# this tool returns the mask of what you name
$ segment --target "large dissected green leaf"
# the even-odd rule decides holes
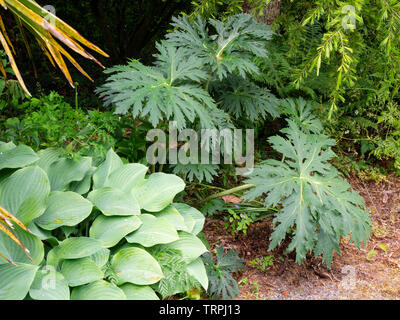
[[[21,300],[25,298],[33,281],[34,281],[35,275],[39,267],[29,264],[21,264],[19,263],[15,266],[11,264],[7,263],[8,264],[0,264],[0,300]]]
[[[127,241],[131,243],[137,243],[142,245],[145,247],[149,247],[153,246],[157,244],[163,244],[173,242],[179,239],[178,234],[173,224],[167,219],[162,217],[158,218],[152,215],[147,214],[143,214],[139,217],[142,222],[142,224],[138,230],[126,236]]]
[[[70,300],[70,292],[67,281],[61,273],[57,271],[53,268],[46,267],[42,269],[37,271],[35,278],[30,288],[29,293],[30,297],[36,300]]]
[[[124,292],[127,298],[127,300],[159,300],[158,296],[157,295],[151,287],[147,286],[139,286],[128,283],[127,283],[119,287],[124,291]]]
[[[104,215],[111,216],[123,216],[140,215],[140,209],[139,204],[135,197],[129,192],[125,192],[115,188],[108,187],[104,187],[93,191],[87,196],[93,203]]]
[[[186,204],[182,203],[174,203],[173,205],[184,218],[187,226],[187,231],[195,235],[196,235],[201,232],[204,226],[205,220],[205,218],[203,214],[198,210]],[[193,225],[192,223],[193,220]]]
[[[265,41],[272,38],[273,33],[270,27],[264,23],[257,23],[250,14],[240,14],[229,17],[225,22],[210,19],[209,23],[216,30],[216,35],[211,35],[209,31],[210,29],[204,19],[199,16],[196,20],[192,21],[187,16],[174,17],[172,25],[175,30],[167,35],[168,39],[188,50],[189,54],[199,59],[202,63],[210,66],[212,71],[216,72],[218,76],[221,80],[231,73],[236,73],[245,78],[247,73],[258,73],[258,68],[252,61],[253,57],[267,57]]]
[[[39,158],[30,147],[24,145],[20,145],[13,148],[11,148],[6,151],[0,151],[0,170],[7,168],[21,168],[30,165],[39,160]]]
[[[253,199],[266,194],[265,203],[267,207],[275,206],[282,200],[283,209],[274,220],[276,227],[271,236],[270,251],[280,244],[291,228],[295,226],[295,232],[288,251],[296,250],[296,262],[301,263],[304,259],[307,252],[315,251],[317,255],[323,253],[324,260],[330,265],[332,258],[332,251],[339,249],[340,236],[351,235],[351,239],[357,246],[368,240],[370,229],[370,219],[365,210],[365,204],[363,198],[353,190],[347,181],[341,178],[338,172],[329,162],[335,155],[330,148],[335,142],[322,135],[307,134],[301,131],[295,122],[289,120],[289,128],[282,130],[288,138],[277,136],[271,137],[269,141],[275,150],[283,154],[285,161],[267,160],[260,167],[255,169],[247,182],[257,186],[246,193],[245,199]]]
[[[134,195],[139,202],[141,208],[149,212],[158,212],[162,210],[166,207],[171,204],[175,196],[179,193],[184,190],[185,186],[184,181],[180,178],[174,175],[161,173],[156,173],[151,175],[146,181],[143,186],[133,191]]]
[[[72,289],[71,300],[126,300],[126,296],[122,289],[119,288],[113,284],[103,280],[99,280],[86,285],[82,286]]]
[[[99,215],[93,223],[90,229],[90,237],[102,241],[104,247],[109,248],[115,246],[121,240],[126,236],[139,228],[142,224],[141,218],[136,216],[124,217],[117,216],[111,217],[107,217],[103,215]]]
[[[168,244],[162,245],[160,246],[165,250],[171,249],[180,251],[186,263],[190,264],[198,258],[204,253],[208,251],[207,250],[202,241],[194,235],[183,231],[179,231],[179,240]]]
[[[61,272],[67,280],[70,287],[74,287],[87,284],[95,281],[103,279],[104,274],[94,261],[88,257],[84,258],[70,260],[66,260],[62,262],[61,268]]]
[[[217,97],[217,101],[221,101],[221,107],[228,113],[238,119],[245,118],[255,121],[261,118],[265,119],[267,116],[278,117],[280,113],[278,109],[278,99],[266,88],[262,88],[251,82],[235,76],[232,76],[224,81],[213,83],[212,89],[215,93]]]
[[[46,173],[38,167],[27,167],[17,171],[5,180],[3,182],[0,187],[0,206],[1,206],[14,215],[23,223],[27,226],[34,219],[42,215],[45,210],[45,201],[50,191],[50,184]]]
[[[25,263],[32,263],[38,266],[42,261],[44,257],[44,247],[42,241],[36,236],[24,230],[18,226],[14,226],[15,229],[13,231],[14,235],[20,240],[27,249],[33,261],[29,259],[23,249],[4,233],[0,231],[0,253],[8,259],[14,262]],[[8,262],[5,260],[0,258],[0,265]]]
[[[188,54],[186,49],[175,47],[167,42],[162,42],[156,46],[159,51],[158,60],[155,66],[151,67],[146,66],[136,60],[131,60],[127,66],[118,66],[105,71],[114,74],[110,76],[107,83],[97,91],[105,100],[106,105],[116,105],[116,113],[125,114],[130,111],[134,118],[146,116],[155,128],[160,121],[171,120],[176,121],[178,129],[184,128],[198,118],[205,129],[215,126],[213,111],[217,109],[213,100],[207,91],[200,87],[198,83],[207,79],[208,75],[202,68],[203,62],[198,57]]]
[[[103,245],[100,240],[84,237],[78,237],[74,238],[69,238],[61,242],[58,246],[54,248],[48,253],[47,260],[48,264],[56,266],[60,260],[67,259],[77,259],[86,257],[90,256],[103,249]]]
[[[122,249],[113,257],[111,264],[113,269],[118,277],[119,285],[129,282],[130,283],[138,285],[150,285],[159,281],[163,276],[161,268],[157,261],[146,251],[142,249],[134,247]]]
[[[53,230],[62,226],[74,226],[81,222],[89,216],[92,211],[92,203],[78,194],[73,192],[66,192],[56,191],[51,193],[46,202],[47,206],[45,212],[37,219],[35,221],[40,227],[46,230]]]

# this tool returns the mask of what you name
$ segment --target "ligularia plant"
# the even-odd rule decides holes
[[[260,164],[249,177],[247,182],[256,186],[245,194],[245,198],[251,200],[265,195],[265,207],[277,206],[281,202],[283,207],[274,220],[275,229],[271,236],[269,249],[272,250],[282,242],[288,233],[294,230],[294,234],[288,248],[288,252],[296,250],[296,262],[302,263],[306,256],[307,252],[313,252],[317,256],[323,253],[323,259],[330,268],[334,250],[340,252],[339,244],[342,236],[350,236],[351,241],[359,248],[361,242],[366,242],[369,236],[371,223],[369,216],[366,212],[363,198],[353,190],[347,181],[340,177],[339,171],[328,162],[336,156],[331,147],[335,145],[335,141],[319,133],[314,133],[320,125],[316,119],[304,117],[308,112],[304,100],[294,101],[288,100],[286,104],[286,112],[291,111],[294,119],[288,119],[289,126],[281,131],[287,137],[275,136],[268,139],[274,149],[283,155],[283,161],[270,159]]]
[[[200,212],[185,204],[173,203],[175,196],[185,189],[185,183],[178,176],[161,173],[147,175],[148,168],[140,164],[125,164],[113,150],[108,151],[105,161],[95,168],[90,157],[70,159],[60,150],[48,149],[35,153],[29,147],[0,143],[1,162],[0,167],[0,205],[28,228],[24,229],[17,224],[12,226],[14,234],[29,251],[30,256],[4,232],[0,233],[0,266],[0,300],[29,298],[41,300],[86,299],[159,299],[158,292],[162,298],[201,286],[207,289],[208,281],[205,268],[200,256],[207,251],[204,245],[197,235],[203,228],[204,218]],[[169,264],[172,260],[179,263]]]

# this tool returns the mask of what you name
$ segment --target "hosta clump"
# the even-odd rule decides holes
[[[330,266],[333,258],[333,250],[340,252],[339,244],[341,236],[349,236],[358,248],[361,242],[366,242],[370,232],[370,218],[366,212],[363,198],[351,188],[348,182],[341,178],[338,172],[329,162],[335,155],[331,148],[336,142],[321,134],[304,133],[294,121],[288,120],[289,127],[282,130],[286,137],[277,136],[271,137],[269,141],[274,149],[283,155],[283,161],[267,160],[254,170],[247,182],[256,186],[245,194],[245,199],[254,199],[265,195],[265,207],[275,206],[281,201],[283,208],[274,220],[275,229],[271,236],[269,250],[273,249],[281,243],[289,232],[295,228],[293,237],[288,248],[288,252],[296,250],[296,260],[299,264],[305,259],[307,252],[313,252],[317,256],[323,254],[324,261]]]
[[[147,176],[148,168],[139,164],[125,164],[113,150],[108,151],[106,159],[95,168],[90,157],[70,159],[60,150],[48,149],[35,153],[26,146],[0,143],[0,205],[29,227],[29,231],[14,225],[14,234],[30,252],[30,256],[4,232],[0,232],[0,253],[5,259],[0,259],[0,299],[86,299],[159,299],[158,293],[163,297],[202,287],[207,291],[208,281],[204,265],[200,257],[207,250],[197,235],[203,229],[204,217],[200,212],[185,204],[173,203],[173,198],[185,188],[185,183],[177,176],[160,173]]]

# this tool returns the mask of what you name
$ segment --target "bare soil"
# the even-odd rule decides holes
[[[250,226],[247,233],[239,238],[231,235],[225,230],[223,220],[207,219],[204,231],[209,242],[213,248],[219,244],[239,251],[242,258],[246,260],[246,271],[237,275],[237,279],[240,283],[241,295],[237,299],[266,300],[327,300],[340,299],[353,300],[400,299],[400,181],[392,177],[379,184],[363,181],[354,177],[349,180],[352,185],[364,198],[371,213],[371,218],[373,225],[370,241],[359,250],[353,245],[348,243],[348,239],[342,239],[341,246],[341,256],[335,253],[334,261],[330,270],[322,262],[321,258],[314,258],[310,256],[303,265],[295,264],[294,254],[285,255],[286,242],[272,252],[268,252],[269,238],[272,231],[272,218]],[[273,255],[274,259],[274,265],[262,271],[251,265],[250,261],[257,257],[263,257]]]

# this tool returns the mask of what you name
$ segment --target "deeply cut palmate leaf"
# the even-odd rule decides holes
[[[336,156],[331,149],[335,142],[323,135],[305,134],[293,121],[289,120],[289,127],[281,131],[288,137],[273,136],[269,140],[275,150],[283,154],[285,161],[268,160],[262,163],[260,167],[255,169],[247,182],[257,186],[246,193],[245,199],[254,199],[266,194],[265,207],[276,206],[281,200],[283,208],[274,220],[275,230],[271,236],[270,251],[278,245],[285,239],[287,233],[295,226],[294,235],[289,246],[288,251],[296,250],[296,260],[299,264],[305,259],[307,252],[314,252],[318,257],[322,252],[324,261],[330,266],[332,261],[333,250],[339,251],[340,236],[351,236],[351,240],[358,248],[361,242],[366,242],[370,232],[370,219],[365,210],[365,204],[363,199],[359,194],[352,190],[348,182],[341,178],[338,172],[328,161]]]
[[[174,17],[172,25],[176,29],[166,37],[178,45],[187,49],[191,55],[196,56],[202,60],[204,64],[210,65],[213,72],[215,72],[220,80],[225,79],[229,73],[236,73],[245,78],[247,73],[258,73],[258,67],[253,63],[251,58],[256,57],[267,57],[267,52],[264,41],[272,39],[273,32],[269,26],[263,23],[256,22],[250,14],[239,14],[231,17],[224,22],[211,19],[209,21],[210,25],[216,30],[217,35],[210,35],[206,21],[198,15],[198,19],[192,22],[187,16]]]
[[[177,122],[177,129],[186,128],[187,123],[193,123],[198,116],[203,128],[214,127],[214,123],[212,111],[216,109],[215,103],[207,91],[201,88],[198,83],[207,79],[207,74],[202,68],[202,60],[187,54],[187,49],[177,48],[166,42],[156,45],[159,52],[157,64],[151,67],[146,66],[136,60],[131,60],[127,66],[117,66],[106,71],[106,73],[114,73],[109,78],[107,83],[97,91],[104,99],[106,105],[115,105],[117,114],[125,114],[130,111],[134,118],[146,116],[155,128],[160,121],[173,120]]]
[[[3,8],[14,15],[19,26],[23,26],[33,35],[48,58],[49,58],[52,65],[57,65],[62,71],[72,87],[74,87],[73,81],[64,60],[64,56],[83,74],[91,80],[89,76],[74,59],[59,43],[58,40],[77,53],[88,59],[93,60],[101,66],[103,65],[82,47],[85,46],[93,50],[106,57],[109,56],[99,48],[85,39],[75,30],[53,14],[43,8],[33,0],[2,0],[0,2]],[[11,66],[17,78],[27,94],[30,94],[24,83],[14,59],[13,48],[4,29],[0,31],[0,41],[10,61]]]

